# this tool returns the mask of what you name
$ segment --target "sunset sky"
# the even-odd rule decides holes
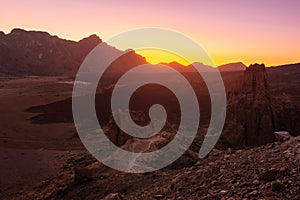
[[[134,0],[130,1],[120,0],[88,0],[84,1],[74,0],[45,0],[41,1],[25,0],[1,0],[0,19],[0,30],[8,33],[15,27],[31,30],[42,30],[66,39],[79,40],[94,33],[104,40],[121,32],[143,27],[160,27],[178,31],[192,38],[205,49],[217,65],[233,62],[241,61],[248,65],[255,62],[264,63],[269,66],[290,63],[300,62],[300,0],[294,0],[205,0],[187,0],[183,1],[167,0],[163,1],[159,0]],[[150,51],[138,52],[142,54],[149,60],[155,62],[159,60],[168,62],[175,58],[169,55],[153,58],[156,52]]]

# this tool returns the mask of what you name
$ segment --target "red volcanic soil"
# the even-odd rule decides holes
[[[64,83],[64,79],[55,77],[29,77],[23,78],[5,77],[1,77],[0,82],[0,116],[0,164],[0,189],[1,187],[0,199],[2,195],[12,194],[23,189],[32,187],[38,182],[43,180],[51,175],[55,175],[61,166],[65,163],[66,155],[78,152],[82,152],[84,149],[76,136],[75,128],[72,123],[64,123],[37,125],[32,123],[30,118],[37,114],[24,111],[28,108],[35,105],[46,104],[64,99],[71,96],[72,85]]]

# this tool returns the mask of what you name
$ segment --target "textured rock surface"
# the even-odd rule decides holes
[[[268,90],[268,84],[266,70],[264,65],[254,64],[256,65],[250,65],[246,70],[243,79],[238,82],[235,89],[229,94],[228,101],[227,119],[223,135],[222,135],[225,141],[235,148],[240,148],[248,146],[257,146],[274,141],[274,120],[273,111],[271,105],[271,97]]]
[[[227,117],[226,122],[220,143],[236,148],[243,148],[249,146],[257,146],[275,141],[275,137],[273,133],[276,131],[288,131],[291,135],[296,136],[300,134],[299,122],[300,118],[299,108],[296,104],[297,100],[297,95],[292,96],[282,92],[278,93],[274,96],[274,89],[276,92],[276,88],[270,89],[267,71],[264,65],[255,64],[249,66],[244,73],[244,76],[238,80],[233,88],[229,92],[228,98]],[[271,73],[272,77],[272,85],[275,84],[274,74]],[[287,89],[286,92],[294,92]]]
[[[111,116],[108,123],[107,128],[106,134],[107,136],[115,145],[120,146],[124,145],[129,139],[133,138],[133,137],[127,134],[119,128],[117,124],[115,122],[112,116]],[[133,120],[137,123],[142,126],[145,125],[147,125],[146,117],[141,112],[131,111],[132,120]]]
[[[285,131],[289,132],[292,136],[296,136],[300,135],[300,122],[299,124],[300,118],[300,104],[297,103],[297,100],[293,100],[291,96],[284,93],[276,96],[272,96],[272,99],[271,106],[273,110],[274,120],[274,127],[275,131]]]
[[[109,139],[116,145],[128,151],[138,153],[142,153],[155,151],[162,148],[170,142],[174,137],[176,133],[176,129],[174,125],[167,121],[165,125],[161,131],[153,136],[149,138],[141,139],[143,138],[135,138],[126,133],[119,128],[114,121],[112,117],[111,117],[107,126],[106,127],[106,134]],[[176,169],[191,166],[197,162],[198,156],[194,151],[188,149],[179,159],[169,166],[169,168]],[[149,121],[143,112],[139,111],[130,111],[131,116],[133,121],[137,124],[143,126],[147,125]],[[138,168],[140,166],[133,166]],[[138,160],[138,157],[134,158]],[[129,130],[131,129],[127,127]],[[126,119],[125,122],[126,125]],[[173,150],[176,151],[176,149]]]
[[[0,73],[12,75],[48,75],[46,76],[61,75],[74,76],[84,59],[92,49],[103,41],[96,35],[92,35],[77,42],[74,41],[61,39],[56,36],[51,36],[48,32],[34,31],[27,31],[20,29],[14,29],[8,34],[0,34]],[[113,64],[113,69],[128,69],[128,66],[132,67],[136,63],[140,64],[145,63],[144,58],[136,54],[132,51],[128,51],[128,53]],[[114,47],[105,44],[108,51],[115,51]]]
[[[279,132],[274,132],[275,137],[277,141],[281,141],[281,142],[289,140],[291,136],[290,135],[288,132],[284,131],[277,131]]]
[[[92,162],[89,155],[75,155],[70,159],[66,168],[55,178],[48,179],[36,186],[33,191],[22,191],[13,197],[24,197],[24,199],[72,199],[76,198],[95,199],[100,199],[107,198],[111,196],[120,196],[126,199],[237,199],[300,199],[300,178],[299,174],[300,164],[300,139],[299,136],[286,141],[273,143],[250,149],[244,149],[235,151],[231,149],[225,151],[215,150],[204,159],[199,160],[194,166],[174,170],[166,169],[160,170],[152,173],[138,174],[122,173],[104,167],[95,174],[101,174],[98,178],[90,179],[74,184],[74,179],[73,166],[81,165],[84,168],[86,162],[86,169],[93,170],[98,168],[98,164],[88,164]]]
[[[78,42],[60,39],[56,36],[51,36],[48,32],[31,31],[27,31],[20,29],[13,29],[10,33],[4,36],[0,37],[0,54],[2,59],[0,61],[0,71],[12,75],[73,75],[77,70],[86,55],[98,44],[102,42],[98,36],[92,35]]]

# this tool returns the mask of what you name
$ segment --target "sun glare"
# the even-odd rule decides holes
[[[177,62],[185,66],[189,65],[190,63],[184,58],[176,54],[175,53],[160,49],[139,49],[134,51],[136,52],[136,53],[146,58],[147,62],[152,63],[150,64],[166,63]]]

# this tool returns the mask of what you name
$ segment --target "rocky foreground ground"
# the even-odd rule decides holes
[[[47,179],[39,184],[31,191],[20,191],[13,199],[93,199],[181,199],[282,199],[300,199],[300,136],[290,139],[284,142],[277,142],[264,145],[259,147],[234,151],[236,150],[228,149],[223,151],[215,149],[205,158],[200,160],[193,166],[180,169],[163,169],[155,172],[143,174],[132,174],[119,172],[109,169],[97,162],[87,153],[71,155],[57,177]]]

